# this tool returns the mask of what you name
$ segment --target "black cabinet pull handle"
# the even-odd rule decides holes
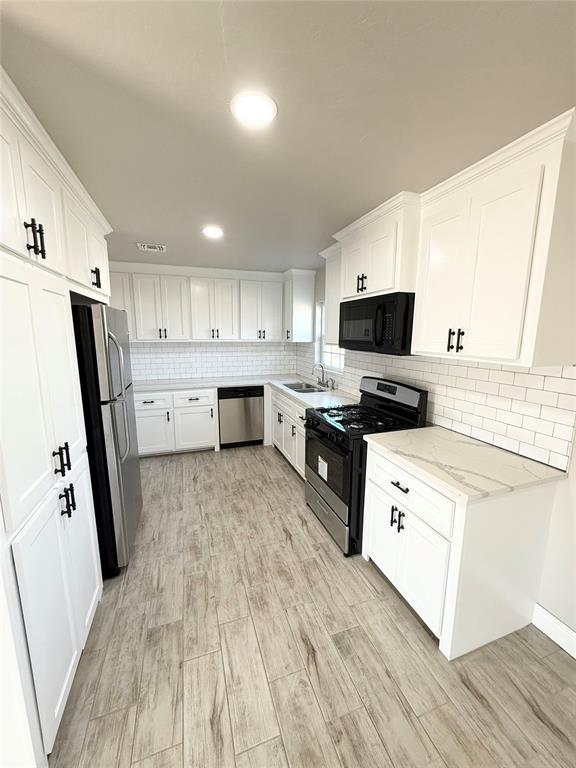
[[[406,494],[410,491],[408,487],[404,487],[398,482],[400,481],[391,481],[391,484]]]
[[[66,457],[65,463],[66,467],[66,469],[70,471],[71,469],[71,463],[70,454],[69,443],[66,441],[64,444],[64,450]]]
[[[465,334],[465,332],[459,328],[457,333],[456,352],[456,353],[460,352],[464,348],[462,344],[460,343]]]
[[[92,286],[99,288],[101,288],[101,281],[100,270],[98,267],[94,267],[96,268],[91,269],[91,274],[95,275],[94,276],[94,280],[92,282]]]
[[[39,253],[42,259],[46,259],[46,252],[44,238],[44,228],[42,224],[38,224],[38,233],[40,242]]]
[[[404,525],[402,524],[402,520],[405,516],[404,512],[399,510],[398,517],[397,533],[401,533],[399,532],[404,529]]]
[[[211,336],[213,340],[215,337],[215,332],[213,328],[211,331]]]
[[[357,287],[356,289],[357,293],[361,292],[360,283],[360,275],[357,275]]]
[[[219,329],[216,329],[217,338],[219,339]]]
[[[54,473],[57,474],[61,474],[64,478],[66,471],[66,462],[64,458],[64,448],[60,445],[57,450],[52,452],[52,456],[54,457],[58,456],[60,464],[60,467],[55,468]]]
[[[447,353],[454,349],[454,344],[451,343],[452,341],[453,336],[455,335],[455,331],[454,331],[450,328],[448,331],[447,349]]]
[[[290,340],[290,330],[287,329],[286,333],[287,335],[287,340]]]
[[[299,416],[299,419],[304,422],[306,421],[306,417]]]
[[[363,292],[367,290],[366,285],[365,287],[365,282],[367,279],[367,275],[363,273],[362,274],[360,277],[361,283],[361,292]]]
[[[70,500],[70,504],[73,511],[77,510],[76,509],[75,491],[73,483],[70,483],[69,488]]]
[[[212,419],[214,416],[213,407],[210,408],[210,414]]]
[[[201,398],[197,397],[189,397],[188,400],[191,401],[197,401]]]
[[[296,434],[296,427],[293,425],[292,424],[291,431],[291,435],[293,438]]]
[[[165,327],[164,329],[164,337],[166,340],[167,336],[167,331]]]
[[[30,222],[24,222],[24,226],[26,230],[31,229],[33,238],[33,245],[27,244],[26,248],[29,251],[33,251],[35,255],[39,255],[40,251],[38,241],[38,235],[36,222],[35,218],[31,218]]]
[[[260,329],[258,332],[258,338],[261,339],[262,337],[262,333]]]
[[[391,507],[390,526],[393,527],[398,522],[396,518],[394,513],[398,511],[398,507],[394,505],[391,505]]]
[[[63,493],[59,494],[58,499],[65,499],[65,509],[61,511],[61,516],[66,515],[70,518],[72,513],[72,511],[70,503],[69,488],[64,488]]]
[[[159,334],[159,337],[161,340],[162,336],[162,332],[160,327],[158,330]]]
[[[170,413],[169,411],[165,412],[167,413],[167,421],[170,422]]]
[[[142,404],[152,404],[156,401],[154,400],[146,400],[142,401]]]
[[[266,337],[266,331],[264,328],[263,333],[263,339],[267,338]]]

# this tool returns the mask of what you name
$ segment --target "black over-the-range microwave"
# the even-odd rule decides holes
[[[398,292],[343,302],[340,305],[339,344],[340,348],[393,355],[408,355],[411,351],[411,343],[414,305],[414,293]]]

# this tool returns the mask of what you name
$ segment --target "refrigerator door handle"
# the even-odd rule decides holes
[[[124,357],[122,348],[114,334],[110,331],[108,331],[108,337],[113,343],[116,348],[118,353],[121,390],[121,398],[124,399],[126,395],[126,389],[124,377]]]
[[[130,437],[128,419],[128,413],[127,404],[125,398],[120,402],[122,402],[122,407],[124,427],[125,432],[126,444],[126,448],[124,454],[119,458],[122,463],[127,457],[130,451]]]

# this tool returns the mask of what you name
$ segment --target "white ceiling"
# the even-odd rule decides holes
[[[576,4],[571,2],[73,2],[2,2],[2,63],[115,229],[109,240],[111,259],[158,262],[135,249],[134,241],[166,242],[165,263],[270,270],[319,266],[318,251],[331,243],[331,234],[400,190],[421,191],[572,106],[576,100]],[[228,102],[237,90],[248,87],[267,90],[278,102],[279,116],[268,132],[256,134],[243,131],[231,118]],[[204,223],[220,223],[227,233],[221,242],[207,242],[200,233]]]

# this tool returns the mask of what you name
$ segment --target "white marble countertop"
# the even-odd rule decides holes
[[[371,449],[449,496],[475,500],[565,478],[566,473],[544,464],[438,426],[425,427],[425,428],[370,435],[364,437]]]
[[[259,376],[238,376],[213,379],[207,378],[191,378],[147,380],[134,381],[134,393],[165,392],[183,391],[193,389],[213,388],[237,386],[258,386],[268,384],[272,385],[279,392],[309,407],[327,407],[355,402],[359,399],[336,390],[311,393],[300,393],[289,389],[283,384],[305,380],[301,376],[282,374],[276,375],[271,374]]]

